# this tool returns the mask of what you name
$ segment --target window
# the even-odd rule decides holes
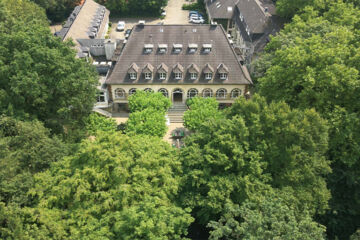
[[[187,98],[192,98],[197,96],[198,94],[198,90],[193,88],[189,90],[188,90],[187,94]]]
[[[197,78],[197,73],[190,73],[190,79],[192,80],[196,80]]]
[[[145,50],[144,50],[146,54],[150,54],[152,52],[152,48],[145,48]]]
[[[211,48],[204,48],[204,53],[210,53],[211,52]]]
[[[182,73],[175,73],[175,79],[179,80],[182,79]]]
[[[228,75],[227,73],[220,73],[220,79],[222,80],[226,80]]]
[[[115,89],[115,99],[124,99],[126,97],[125,92],[125,90],[120,88],[116,88],[118,89]]]
[[[162,88],[157,91],[161,93],[164,95],[164,96],[168,98],[168,91],[164,88]]]
[[[180,53],[182,49],[180,48],[174,48],[174,53],[179,54]]]
[[[151,78],[152,74],[150,73],[144,73],[146,81],[147,80],[151,80]]]
[[[149,88],[145,88],[144,91],[147,92],[154,92],[153,89]]]
[[[189,48],[189,53],[193,54],[196,53],[197,49],[198,48]]]
[[[136,93],[136,88],[133,88],[129,90],[129,95],[132,95]]]
[[[135,73],[129,73],[130,79],[132,80],[136,80],[137,76],[137,74]]]
[[[212,73],[205,73],[205,79],[207,80],[211,80],[212,78]]]
[[[161,80],[165,80],[166,78],[166,73],[159,73],[159,79]]]
[[[97,102],[102,103],[100,102],[105,102],[105,92],[99,92],[97,98]]]
[[[231,98],[236,98],[240,96],[241,94],[241,90],[236,88],[237,89],[233,89],[231,92]]]
[[[205,98],[212,97],[213,93],[211,89],[204,89],[203,92],[203,97]]]
[[[216,94],[216,98],[223,99],[225,99],[227,94],[227,90],[223,88],[218,90],[217,90]]]

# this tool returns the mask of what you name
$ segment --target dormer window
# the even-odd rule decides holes
[[[167,51],[167,44],[159,44],[158,47],[160,55],[161,54],[165,54]]]
[[[129,73],[129,76],[131,80],[136,80],[137,78],[137,74],[135,73]]]
[[[211,80],[212,78],[212,73],[205,73],[205,79],[207,80]]]
[[[152,74],[150,73],[144,73],[146,81],[147,80],[151,80],[152,76]]]
[[[173,44],[173,49],[174,53],[179,54],[182,50],[183,45],[181,44]]]
[[[144,51],[146,54],[150,54],[153,50],[154,47],[153,44],[145,44],[144,47]]]
[[[228,76],[228,74],[226,73],[220,73],[220,79],[222,80],[226,80]]]
[[[212,44],[203,44],[203,52],[208,54],[209,53],[211,52],[212,48]]]
[[[175,75],[175,79],[178,80],[182,79],[182,73],[174,73]]]
[[[166,73],[159,73],[159,80],[165,80],[166,78]]]
[[[190,79],[192,80],[196,80],[197,79],[197,75],[199,74],[195,73],[190,73]]]
[[[197,44],[189,44],[189,52],[190,54],[194,54],[197,50],[198,46]]]

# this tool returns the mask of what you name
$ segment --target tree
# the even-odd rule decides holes
[[[294,207],[281,198],[281,193],[266,194],[266,196],[262,196],[255,200],[246,200],[242,206],[227,204],[225,208],[225,212],[218,222],[213,221],[208,224],[208,227],[212,228],[209,239],[213,240],[224,239],[243,239],[266,240],[274,239],[293,240],[320,240],[324,239],[325,227],[313,221],[308,212],[298,213]]]
[[[33,174],[46,170],[54,162],[61,160],[68,152],[68,147],[55,136],[51,137],[48,129],[44,128],[42,124],[38,121],[28,122],[23,122],[7,117],[2,116],[0,120],[0,201],[7,203],[16,203],[20,205],[28,204],[27,192],[33,183]]]
[[[218,110],[218,103],[216,99],[214,98],[206,98],[194,97],[188,101],[189,109],[184,114],[184,126],[189,129],[193,131],[194,131],[200,128],[202,124],[210,119],[215,119],[223,117],[222,113]]]
[[[132,112],[130,115],[128,120],[126,124],[126,134],[142,134],[146,135],[153,136],[163,137],[167,130],[166,121],[164,112],[159,111],[152,108],[148,108],[142,111]]]
[[[91,113],[86,121],[86,130],[88,135],[96,135],[97,130],[98,131],[105,132],[115,132],[117,129],[117,125],[115,120],[111,118],[107,118],[96,113]]]
[[[156,93],[148,91],[143,91],[139,90],[134,94],[129,97],[129,108],[131,112],[141,111],[149,108],[153,108],[154,110],[162,112],[166,112],[170,107],[171,105],[171,101],[161,93]]]
[[[259,80],[258,88],[260,94],[266,97],[267,101],[284,101],[292,107],[302,109],[313,108],[329,121],[329,149],[326,157],[331,161],[332,173],[328,175],[327,183],[332,193],[332,198],[330,202],[330,209],[325,216],[318,217],[327,227],[329,238],[347,239],[356,229],[359,224],[360,214],[359,204],[360,200],[359,193],[360,186],[358,182],[360,158],[360,124],[358,120],[360,115],[360,107],[358,99],[360,88],[360,64],[359,48],[358,44],[360,37],[358,29],[360,25],[360,16],[359,9],[340,1],[328,5],[327,10],[319,12],[307,7],[302,15],[294,17],[292,22],[286,26],[280,34],[272,39],[265,54],[273,56],[266,58],[268,69],[262,70],[263,75]]]
[[[186,234],[188,225],[193,221],[187,209],[179,208],[176,203],[180,178],[180,162],[174,157],[175,151],[166,143],[155,137],[135,136],[131,137],[116,133],[105,133],[92,140],[86,140],[82,142],[78,152],[62,161],[55,163],[48,171],[35,175],[35,186],[29,193],[37,204],[32,208],[23,209],[23,224],[27,234],[34,238],[40,236],[44,239],[174,239],[181,239]]]
[[[79,5],[81,2],[81,0],[30,0],[36,3],[40,6],[46,10],[47,16],[51,21],[56,22],[60,22],[67,18],[75,6]]]
[[[62,132],[65,126],[67,131],[77,126],[82,126],[84,118],[91,112],[95,100],[98,77],[94,68],[88,63],[75,57],[75,52],[70,47],[70,42],[64,43],[59,39],[51,35],[47,25],[36,19],[23,22],[21,16],[29,14],[28,19],[34,15],[28,10],[19,13],[19,19],[14,12],[19,6],[14,3],[32,8],[34,4],[27,1],[17,0],[13,1],[5,0],[5,6],[8,13],[6,21],[0,31],[0,112],[23,119],[32,119],[36,118],[42,121],[55,132]]]
[[[269,185],[276,189],[284,189],[296,197],[294,203],[300,211],[307,208],[311,215],[325,211],[330,195],[326,185],[324,176],[330,172],[329,163],[324,156],[327,149],[327,128],[326,123],[314,110],[291,110],[289,106],[284,103],[273,103],[268,105],[264,98],[255,95],[250,101],[241,98],[236,101],[227,113],[226,118],[207,121],[199,131],[189,137],[186,142],[187,147],[182,150],[180,157],[183,167],[183,175],[181,200],[185,206],[192,208],[197,221],[204,225],[211,220],[217,220],[227,202],[240,204],[257,192],[261,192],[267,189]]]

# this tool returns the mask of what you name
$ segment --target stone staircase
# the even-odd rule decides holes
[[[177,103],[178,104],[173,104],[173,105],[168,111],[168,113],[167,113],[171,123],[183,123],[183,115],[186,110],[187,110],[187,106],[185,104],[181,104]]]

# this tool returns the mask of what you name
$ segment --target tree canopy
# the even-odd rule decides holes
[[[4,0],[6,17],[0,30],[0,113],[15,116],[22,119],[38,119],[44,122],[46,126],[50,127],[56,132],[62,132],[65,125],[68,131],[72,126],[83,123],[84,118],[89,114],[95,101],[98,78],[96,71],[89,63],[75,58],[75,51],[71,49],[71,44],[62,42],[51,34],[47,24],[44,24],[44,15],[42,10],[34,4],[25,0]]]
[[[176,203],[176,199],[179,183],[180,163],[174,156],[175,152],[171,148],[169,144],[153,137],[136,136],[130,137],[116,133],[105,133],[93,140],[85,140],[81,145],[78,152],[53,165],[48,171],[35,175],[35,186],[29,193],[36,203],[34,207],[23,209],[21,214],[24,233],[30,237],[45,239],[179,239],[186,235],[188,225],[193,221],[187,209],[180,208]],[[0,206],[0,210],[11,211]]]
[[[162,93],[157,92],[157,93],[151,91],[147,91],[138,90],[136,93],[129,96],[129,108],[131,112],[141,111],[146,109],[151,108],[157,111],[163,112],[167,111],[170,107],[171,106],[171,102],[169,98],[165,97]]]

